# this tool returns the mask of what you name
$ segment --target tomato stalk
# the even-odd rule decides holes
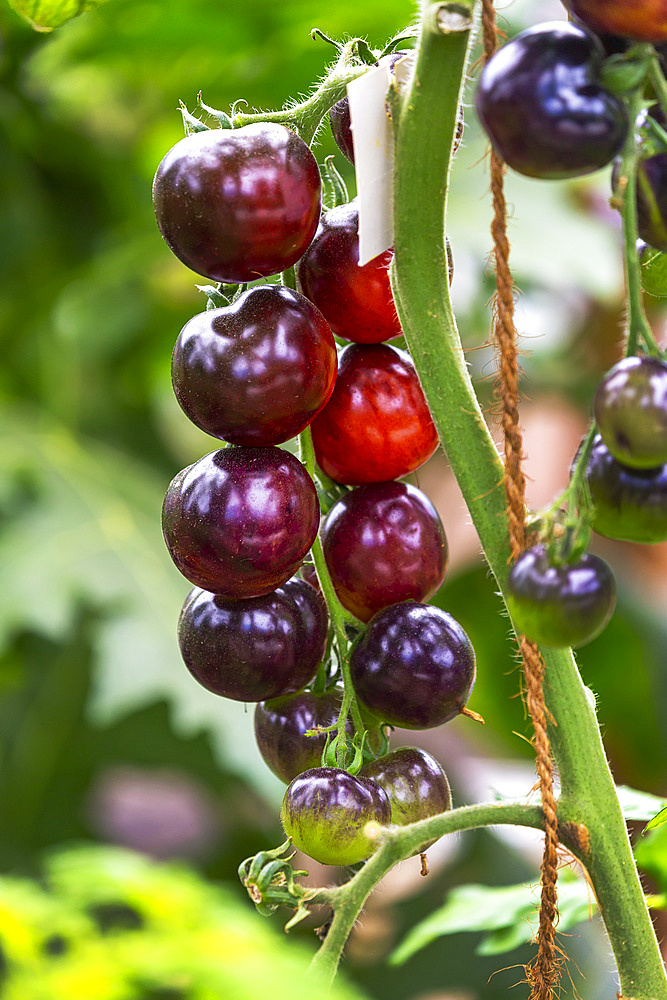
[[[341,671],[344,688],[344,693],[336,728],[338,739],[335,752],[338,767],[345,768],[348,763],[348,754],[345,733],[346,721],[349,713],[352,717],[355,732],[361,736],[364,732],[365,728],[351,679],[349,665],[349,643],[345,627],[346,622],[359,623],[343,606],[339,601],[326,564],[319,531],[311,550],[319,583],[328,608],[333,627],[336,649]],[[315,476],[315,458],[310,425],[299,435],[300,459],[313,479]]]

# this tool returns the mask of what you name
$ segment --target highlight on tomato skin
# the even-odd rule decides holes
[[[388,607],[375,615],[352,650],[350,658],[350,673],[355,690],[361,703],[383,723],[410,729],[427,729],[442,725],[458,716],[466,705],[475,681],[476,665],[474,649],[463,628],[451,615],[437,607],[416,602],[408,601]]]
[[[393,481],[356,487],[336,502],[325,517],[321,534],[326,563],[337,595],[342,604],[362,621],[366,622],[385,607],[407,600],[425,601],[440,587],[445,577],[448,560],[448,546],[444,528],[437,512],[426,495],[414,485]]]
[[[636,469],[656,468],[667,462],[667,364],[659,358],[645,355],[626,357],[611,368],[598,385],[593,402],[593,409],[598,430],[603,441],[615,458],[625,466]]]
[[[349,485],[383,482],[400,478],[417,469],[436,451],[438,436],[412,360],[407,353],[385,344],[371,345],[352,344],[343,349],[339,358],[338,377],[330,400],[311,424],[316,459],[323,471],[337,482]]]
[[[325,601],[304,581],[291,581],[269,594],[240,601],[227,598],[196,588],[191,591],[182,609],[178,625],[178,637],[181,654],[189,671],[198,682],[214,694],[237,701],[258,702],[301,689],[312,680],[324,655],[328,626],[328,615]],[[313,592],[307,607],[299,603],[298,593],[301,588]],[[316,603],[317,616],[311,613]]]
[[[377,847],[377,843],[366,836],[363,829],[372,822],[385,826],[391,822],[391,807],[386,793],[371,779],[355,776],[339,768],[325,767],[311,769],[297,776],[288,786],[283,799],[281,818],[285,834],[292,839],[294,845],[315,860],[327,865],[351,865],[367,859]]]
[[[234,129],[215,129],[192,133],[176,144],[160,162],[153,183],[153,200],[156,219],[163,238],[175,256],[194,271],[218,282],[241,283],[276,274],[294,265],[308,247],[317,228],[321,207],[321,183],[318,165],[310,149],[294,131],[277,123],[261,122]]]
[[[172,385],[179,404],[190,420],[207,433],[236,445],[259,447],[281,444],[301,433],[328,401],[333,390],[337,372],[336,345],[328,324],[318,309],[304,295],[280,285],[261,285],[248,290],[228,306],[200,313],[187,322],[177,338],[172,357]]]
[[[276,590],[294,574],[311,548],[319,527],[319,503],[315,486],[305,467],[290,453],[280,448],[230,448],[208,454],[177,474],[168,488],[163,505],[162,524],[166,545],[177,568],[196,587],[233,599],[258,597]]]
[[[521,32],[499,49],[482,71],[475,97],[478,116],[494,146],[509,166],[525,176],[548,179],[562,179],[584,175],[606,166],[622,149],[629,127],[628,117],[624,102],[602,86],[599,76],[605,54],[600,41],[589,32],[566,22],[547,22]]]

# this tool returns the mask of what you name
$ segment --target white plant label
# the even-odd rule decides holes
[[[359,218],[359,266],[363,265],[393,246],[393,131],[386,105],[387,95],[393,77],[388,62],[372,69],[347,85],[353,135]],[[406,56],[394,66],[393,72],[399,84],[409,76],[412,59]]]

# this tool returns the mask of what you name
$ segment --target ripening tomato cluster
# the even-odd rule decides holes
[[[622,150],[630,128],[625,102],[605,86],[602,75],[605,56],[625,52],[634,41],[655,42],[664,64],[667,35],[667,2],[656,0],[638,6],[623,0],[565,0],[577,23],[556,22],[541,24],[517,35],[490,60],[482,73],[476,99],[478,114],[495,148],[514,170],[536,178],[563,178],[582,175],[609,164]],[[594,413],[597,429],[584,474],[594,509],[593,529],[611,538],[648,543],[667,541],[667,364],[656,356],[626,357],[605,376],[595,395]],[[594,555],[556,560],[546,544],[538,544],[518,558],[509,576],[508,606],[517,627],[532,639],[546,646],[578,646],[593,639],[609,621],[615,605],[615,582],[608,564]],[[648,245],[667,252],[667,148],[664,141],[665,114],[651,99],[632,127],[640,143],[636,196],[639,235]],[[614,187],[620,185],[620,163],[617,159],[611,176]]]
[[[438,514],[422,491],[399,480],[425,463],[438,446],[437,434],[410,355],[385,343],[402,334],[388,279],[392,250],[359,267],[358,210],[354,201],[322,213],[319,169],[307,145],[292,130],[272,122],[194,132],[176,144],[159,165],[152,190],[157,221],[168,247],[188,266],[222,286],[240,285],[227,305],[211,308],[187,321],[177,339],[172,356],[172,382],[180,406],[197,427],[227,444],[178,473],[166,491],[162,530],[178,570],[194,585],[179,616],[178,639],[184,662],[197,681],[216,695],[256,704],[255,727],[257,745],[271,770],[288,784],[282,814],[285,830],[307,854],[325,863],[352,864],[369,856],[373,846],[363,832],[367,821],[406,823],[451,808],[450,788],[441,766],[423,750],[405,747],[374,759],[368,750],[358,774],[321,764],[331,730],[336,728],[343,696],[339,674],[324,661],[330,628],[328,610],[307,557],[319,530],[320,510],[317,487],[303,464],[281,445],[310,427],[318,466],[344,489],[323,522],[321,536],[328,571],[341,604],[357,618],[362,634],[350,653],[350,671],[358,700],[377,735],[386,724],[421,729],[443,724],[463,710],[475,679],[475,653],[462,627],[444,611],[424,603],[442,583],[448,563],[447,539]],[[295,266],[299,290],[272,282],[246,285]],[[334,336],[350,342],[338,353]],[[347,717],[346,736],[356,737]]]

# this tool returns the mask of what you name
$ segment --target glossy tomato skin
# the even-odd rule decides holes
[[[391,808],[391,823],[398,825],[406,825],[448,811],[452,806],[451,790],[446,774],[435,758],[421,748],[411,747],[403,747],[388,753],[365,765],[359,770],[359,776],[371,778],[386,792]],[[413,854],[422,853],[436,841],[430,840],[422,844]]]
[[[278,284],[251,288],[229,306],[200,313],[186,323],[176,342],[172,358],[172,381],[176,397],[187,416],[205,432],[234,444],[255,447],[279,444],[299,434],[328,401],[334,386],[337,370],[336,346],[327,322],[316,307],[299,293]]]
[[[412,599],[422,601],[431,596],[443,582],[447,566],[448,548],[445,532],[437,512],[426,495],[414,486],[398,482],[388,482],[361,486],[349,492],[332,507],[323,523],[322,536],[324,552],[331,578],[341,603],[365,623],[378,611],[393,604]]]
[[[354,150],[349,99],[346,95],[329,109],[329,119],[333,137],[339,149],[348,160],[354,164]]]
[[[647,356],[631,356],[621,360],[604,376],[596,391],[593,409],[599,432],[606,446],[617,460],[628,467],[639,469],[655,468],[667,462],[667,364],[658,358]]]
[[[588,32],[566,22],[547,22],[522,32],[501,48],[482,71],[476,95],[476,105],[479,117],[493,144],[510,167],[527,176],[556,179],[577,176],[594,171],[608,164],[621,150],[628,130],[628,119],[624,104],[601,85],[598,76],[604,53],[600,42]]]
[[[164,537],[171,556],[180,572],[196,586],[229,598],[244,599],[267,594],[284,584],[300,565],[314,541],[319,524],[319,505],[314,484],[303,465],[291,454],[279,448],[229,448],[209,454],[178,474],[168,488],[163,507],[162,520]]]
[[[313,591],[313,597],[322,604],[317,619],[303,611],[295,597],[295,591],[302,587],[312,590],[304,581],[288,583],[269,594],[241,601],[233,600],[196,588],[188,596],[181,612],[178,628],[179,645],[184,662],[195,679],[212,693],[237,701],[256,702],[300,689],[312,679],[324,654],[327,634],[327,611],[323,599]]]
[[[304,691],[262,702],[256,708],[254,721],[256,742],[264,761],[274,774],[287,784],[304,771],[320,766],[327,735],[305,736],[306,732],[319,726],[328,727],[335,724],[341,707],[343,692],[341,688],[335,688],[320,694]],[[353,727],[348,719],[347,731],[353,736]]]
[[[356,692],[366,708],[385,723],[410,729],[427,729],[444,724],[458,715],[465,706],[474,683],[476,666],[473,648],[464,630],[450,615],[436,607],[414,602],[404,602],[385,609],[374,616],[360,640],[353,648],[350,659],[351,676]]]
[[[163,237],[174,254],[191,269],[216,281],[246,282],[277,273],[291,266],[300,258],[312,239],[319,220],[321,201],[321,184],[316,160],[306,144],[291,130],[280,124],[263,122],[236,129],[217,129],[194,133],[181,140],[168,152],[158,167],[153,184],[153,200],[157,222]]]
[[[586,473],[591,498],[595,506],[593,529],[601,535],[618,540],[647,544],[653,544],[667,541],[667,464],[651,469],[641,470],[629,468],[616,461],[598,435],[594,442]]]
[[[376,344],[400,336],[401,329],[390,286],[389,269],[393,256],[393,249],[388,250],[359,268],[359,215],[356,200],[332,209],[324,214],[314,239],[296,268],[299,286],[303,292],[320,310],[327,320],[333,332],[340,337],[357,343]]]
[[[615,581],[611,569],[603,560],[593,554],[586,554],[577,562],[559,566],[550,565],[546,548],[541,544],[524,552],[517,560],[511,570],[508,582],[507,605],[517,630],[538,644],[550,647],[580,646],[592,640],[602,631],[612,616],[616,601]]]
[[[377,848],[377,842],[368,839],[363,831],[369,821],[388,826],[391,816],[391,808],[385,792],[373,781],[353,776],[342,769],[326,767],[310,769],[296,777],[286,790],[281,811],[281,819],[286,835],[292,838],[293,844],[310,857],[324,864],[335,865],[350,865],[365,860]]]
[[[404,476],[420,467],[436,450],[438,438],[414,365],[406,352],[383,345],[349,345],[340,354],[337,382],[330,400],[311,425],[317,462],[325,473],[338,482],[353,485],[386,481]]]
[[[564,6],[595,32],[608,33],[644,42],[667,42],[667,0],[563,0]]]

